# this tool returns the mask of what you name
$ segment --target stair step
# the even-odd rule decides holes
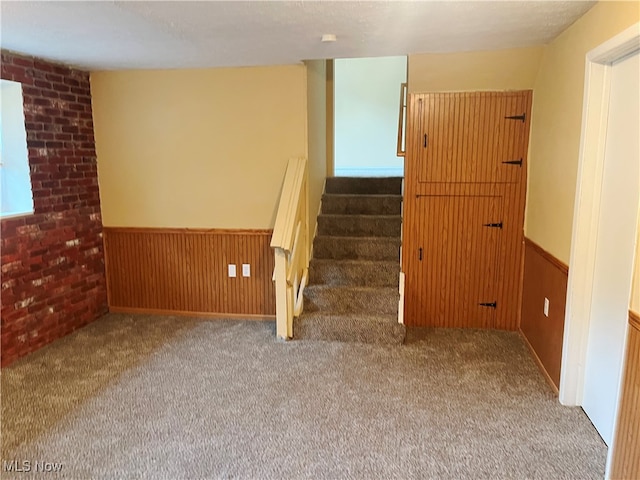
[[[343,236],[390,237],[399,237],[401,233],[401,224],[402,220],[400,215],[347,215],[323,214],[318,217],[318,234],[323,235]]]
[[[402,177],[331,177],[326,179],[325,193],[348,194],[374,194],[389,195],[387,194],[400,195],[402,192]]]
[[[375,195],[333,194],[324,194],[322,200],[322,214],[344,214],[367,215],[401,215],[402,195]]]
[[[345,260],[341,260],[319,259],[315,258],[310,261],[309,278],[311,284],[339,286],[351,285],[352,286],[369,286],[398,287],[399,279],[400,266],[398,261]]]
[[[371,344],[402,344],[406,334],[405,326],[397,322],[397,315],[370,315],[329,313],[313,312],[309,313],[305,311],[300,317],[294,320],[294,339],[299,340],[316,340],[350,342],[355,342]]]
[[[304,291],[304,309],[309,312],[318,311],[329,311],[337,313],[357,313],[388,314],[397,315],[399,296],[398,289],[391,287],[354,287],[319,285],[308,285]]]
[[[315,237],[313,254],[314,258],[323,259],[346,259],[379,260],[388,260],[399,261],[401,240],[399,238],[391,237],[354,237],[321,235]]]

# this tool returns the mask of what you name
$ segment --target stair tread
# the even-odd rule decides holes
[[[301,316],[306,318],[313,317],[347,318],[355,320],[379,320],[392,321],[392,323],[397,323],[397,315],[393,314],[385,314],[381,313],[371,314],[364,312],[344,312],[328,310],[319,311],[303,312]]]
[[[397,314],[399,295],[397,286],[368,286],[348,284],[348,285],[317,284],[307,286],[304,291],[305,307],[308,311],[324,311],[383,314]]]
[[[340,213],[323,213],[317,217],[318,227],[318,233],[323,235],[344,236],[366,236],[389,237],[400,237],[402,221],[402,217],[397,214],[392,215]]]
[[[363,241],[368,239],[375,240],[382,240],[395,242],[400,243],[400,237],[373,236],[350,236],[319,234],[314,238],[339,239],[343,241],[346,240],[354,240]]]
[[[402,196],[393,194],[324,194],[322,198],[322,205],[321,214],[335,214],[358,215],[368,216],[371,215],[401,215]]]
[[[396,236],[392,237],[344,236],[332,236],[320,234],[316,236],[314,243],[314,258],[341,260],[386,260],[399,262],[400,258],[401,239]]]
[[[305,286],[305,291],[310,289],[313,290],[323,290],[328,289],[341,290],[360,291],[364,292],[371,291],[381,291],[381,293],[389,293],[394,292],[399,294],[397,287],[389,286],[373,286],[351,285],[339,285],[317,284],[312,285]]]
[[[294,320],[294,338],[309,341],[334,341],[350,343],[389,344],[401,345],[405,339],[406,327],[402,324],[398,323],[396,315],[389,315],[335,312],[314,312],[308,313],[304,311],[302,315]]]
[[[381,260],[359,259],[339,259],[317,258],[313,258],[309,261],[312,263],[328,264],[345,265],[343,266],[373,265],[378,265],[383,264],[390,265],[394,265],[400,268],[400,264],[398,261],[390,260]]]
[[[346,217],[350,218],[357,217],[365,217],[369,219],[376,217],[386,220],[389,219],[395,219],[402,220],[402,214],[365,214],[359,213],[355,214],[349,213],[321,213],[318,217]]]
[[[357,286],[398,287],[399,283],[400,263],[396,260],[373,260],[351,259],[342,260],[328,259],[315,259],[310,260],[309,274],[310,285]]]
[[[359,193],[366,194],[402,194],[402,177],[332,177],[327,179],[325,186],[325,193],[340,193],[355,194]]]
[[[330,321],[340,320],[349,321],[360,323],[385,323],[393,325],[399,324],[397,315],[389,314],[378,314],[363,312],[362,313],[356,312],[324,311],[312,311],[310,312],[305,311],[296,319],[301,320],[312,320],[321,321],[325,320]]]
[[[387,198],[394,199],[401,198],[404,196],[401,194],[394,194],[380,193],[382,194],[374,193],[323,193],[323,197],[330,197],[353,198],[359,198],[372,197],[376,199]]]

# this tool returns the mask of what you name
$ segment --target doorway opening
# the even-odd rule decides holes
[[[407,81],[407,56],[390,57],[339,59],[334,60],[334,176],[392,177],[403,176],[404,170],[404,159],[397,156],[398,101],[401,85]]]
[[[587,54],[586,63],[584,109],[569,275],[561,378],[559,399],[564,405],[581,405],[610,448],[614,437],[627,332],[627,324],[640,195],[640,155],[638,145],[638,51],[640,47],[640,33],[637,24]],[[609,448],[607,467],[609,471],[613,449]]]

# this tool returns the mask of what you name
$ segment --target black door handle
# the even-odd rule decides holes
[[[478,305],[486,307],[490,307],[496,309],[497,307],[497,302],[482,302],[484,303],[479,303]]]
[[[427,148],[428,142],[428,136],[426,133],[424,134],[423,147],[426,148]]]
[[[423,257],[423,249],[421,246],[419,249],[419,261],[422,261]]]

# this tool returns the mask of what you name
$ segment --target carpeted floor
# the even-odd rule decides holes
[[[409,478],[497,478],[582,479],[603,477],[606,448],[581,409],[562,407],[543,380],[519,335],[510,332],[447,330],[409,331],[406,346],[302,341],[276,342],[272,323],[240,321],[201,321],[182,318],[116,315],[112,314],[2,370],[2,459],[19,461],[63,463],[62,472],[45,478],[165,478],[169,479],[230,478],[272,479]],[[31,478],[32,474],[3,472],[2,478]]]

